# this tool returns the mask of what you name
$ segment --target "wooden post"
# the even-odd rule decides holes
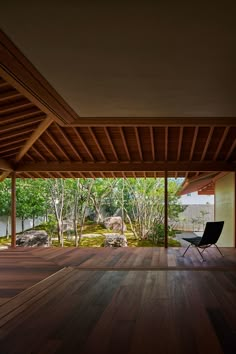
[[[165,232],[164,237],[164,244],[165,248],[168,248],[168,173],[169,172],[165,171],[164,184],[164,228]]]
[[[16,247],[16,172],[12,172],[11,179],[11,218],[11,247],[14,248]]]

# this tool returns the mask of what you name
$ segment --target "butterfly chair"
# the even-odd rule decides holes
[[[188,250],[191,246],[195,246],[201,257],[204,262],[205,260],[202,255],[206,248],[210,247],[214,245],[222,256],[224,256],[223,255],[220,250],[216,244],[221,234],[224,225],[224,221],[217,221],[215,222],[207,222],[205,228],[204,232],[202,237],[197,236],[192,238],[183,238],[183,241],[184,240],[190,243],[190,244],[185,251],[182,256],[184,257],[184,256]],[[200,252],[199,248],[203,250]]]

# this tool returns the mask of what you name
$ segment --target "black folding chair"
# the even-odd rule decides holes
[[[182,256],[184,257],[184,256],[188,250],[191,246],[195,246],[201,257],[204,262],[205,260],[202,255],[206,248],[210,247],[214,245],[222,256],[224,255],[222,253],[216,244],[221,234],[224,225],[224,221],[216,221],[214,222],[207,222],[205,228],[204,232],[202,237],[197,236],[192,238],[183,238],[183,241],[184,240],[190,243],[190,244],[185,251]],[[200,252],[199,248],[203,250]]]

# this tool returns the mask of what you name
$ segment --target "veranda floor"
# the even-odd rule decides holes
[[[214,248],[206,252],[206,262],[201,262],[196,250],[192,249],[184,258],[180,257],[182,249],[172,248],[125,248],[113,249],[36,248],[0,251],[0,295],[2,299],[0,310],[0,353],[6,354],[19,353],[69,353],[100,353],[104,354],[123,353],[139,354],[166,353],[204,353],[236,353],[236,249],[228,248],[222,249],[224,255],[223,259]]]

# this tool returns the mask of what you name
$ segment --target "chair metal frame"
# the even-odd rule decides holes
[[[208,248],[214,245],[223,258],[224,255],[216,244],[220,236],[223,229],[224,223],[224,221],[216,221],[214,222],[207,222],[206,225],[202,238],[197,236],[193,238],[187,239],[188,238],[183,238],[185,241],[190,242],[189,246],[187,247],[182,256],[183,257],[184,257],[186,253],[191,246],[196,248],[198,252],[201,257],[202,261],[206,261],[202,254]],[[216,230],[218,233],[215,237],[215,241],[213,242],[208,241],[208,237],[212,238],[212,235],[210,235],[209,230],[211,226],[215,227],[216,226],[220,229]],[[199,248],[203,250],[200,252]]]

